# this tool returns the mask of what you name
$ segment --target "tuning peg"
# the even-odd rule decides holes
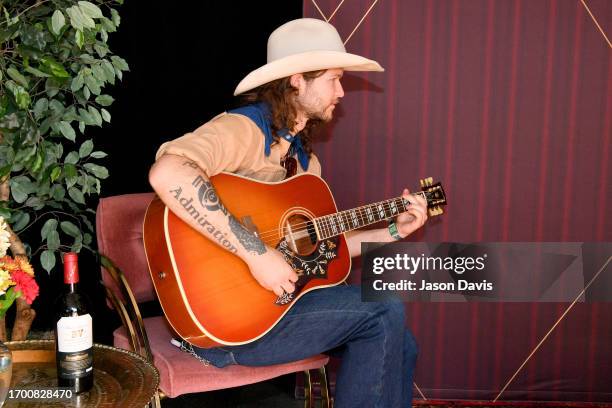
[[[441,207],[437,206],[438,207],[433,207],[428,210],[429,215],[433,217],[433,216],[437,216],[442,214],[443,213],[443,209]]]
[[[428,187],[432,185],[433,183],[433,178],[431,177],[427,177],[429,178],[421,179],[420,180],[420,184],[422,188]]]

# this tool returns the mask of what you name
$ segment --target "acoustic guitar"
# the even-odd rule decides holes
[[[410,204],[408,200],[399,197],[339,212],[329,188],[324,180],[312,174],[301,174],[280,182],[271,183],[257,181],[229,173],[222,173],[211,177],[211,182],[228,211],[267,244],[279,250],[298,275],[295,292],[278,297],[258,284],[242,259],[207,238],[172,213],[159,198],[153,199],[147,210],[144,223],[144,244],[149,268],[156,292],[167,319],[178,335],[196,346],[204,347],[247,344],[265,335],[304,294],[310,291],[340,284],[347,278],[352,263],[343,233],[394,217],[406,210]],[[427,200],[429,216],[442,214],[441,206],[446,204],[446,196],[440,183],[433,184],[432,178],[421,180],[422,191],[418,193]],[[197,210],[193,206],[189,213],[197,219]]]

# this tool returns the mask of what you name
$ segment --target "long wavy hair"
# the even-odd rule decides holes
[[[278,143],[280,138],[278,132],[283,129],[294,129],[296,122],[297,110],[295,104],[295,97],[299,90],[290,84],[290,77],[286,77],[262,85],[254,89],[243,96],[242,101],[243,105],[261,102],[266,102],[270,107],[272,115],[272,121],[271,125],[274,141],[273,143]],[[300,133],[300,137],[305,151],[309,154],[312,153],[312,142],[315,135],[314,131],[323,121],[319,119],[309,119],[304,128]],[[302,73],[305,80],[309,82],[322,75],[327,70],[320,70]]]

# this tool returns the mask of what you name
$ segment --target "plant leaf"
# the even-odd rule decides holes
[[[64,121],[60,121],[57,125],[59,129],[63,136],[70,140],[74,142],[76,138],[76,134],[74,130],[70,124],[68,122]]]
[[[66,70],[63,65],[59,63],[52,58],[48,57],[43,57],[41,60],[42,65],[49,73],[55,77],[60,78],[67,78],[71,76]]]
[[[48,110],[49,102],[47,98],[42,98],[38,99],[33,108],[34,115],[36,119],[39,119],[44,115],[42,114]]]
[[[17,232],[21,230],[26,227],[30,220],[30,214],[26,212],[20,212],[15,220],[11,220],[13,231]]]
[[[102,12],[98,6],[87,1],[78,1],[79,8],[80,8],[83,13],[84,14],[92,18],[98,18],[103,17],[103,16]]]
[[[104,57],[108,54],[109,50],[107,46],[98,44],[96,44],[93,46],[98,55],[103,58]]]
[[[91,153],[90,157],[98,159],[99,158],[103,158],[107,156],[107,153],[106,153],[102,151],[93,151],[95,152]]]
[[[26,88],[29,87],[29,83],[27,79],[18,71],[15,68],[11,67],[6,70],[6,71],[9,76],[14,80]]]
[[[76,92],[82,88],[84,84],[84,77],[82,71],[77,74],[77,76],[72,79],[70,89],[74,92]]]
[[[111,9],[111,15],[113,24],[117,27],[120,25],[120,18],[119,14],[116,9]]]
[[[60,229],[61,227],[62,231],[71,236],[76,238],[77,237],[81,237],[81,233],[79,228],[76,225],[69,221],[62,221],[60,224]]]
[[[122,58],[118,56],[115,55],[111,56],[112,65],[122,71],[129,71],[129,67],[126,61]]]
[[[67,13],[70,19],[70,23],[72,27],[78,30],[82,30],[84,28],[83,19],[82,13],[78,6],[73,6],[66,9],[66,13]]]
[[[94,64],[96,65],[92,65],[91,69],[94,77],[100,82],[102,82],[106,81],[106,74],[101,64]]]
[[[18,183],[14,182],[14,180],[11,180],[10,185],[11,183],[11,194],[16,202],[20,204],[26,201],[28,195],[27,193],[22,186]]]
[[[92,140],[86,140],[86,141],[82,143],[79,149],[79,157],[82,158],[89,156],[93,150],[94,145]]]
[[[85,41],[83,31],[77,29],[75,32],[75,42],[79,49],[83,47],[84,41]]]
[[[89,99],[91,95],[89,88],[86,86],[84,86],[83,89],[83,98],[84,96],[85,100],[89,100]]]
[[[92,106],[88,106],[88,111],[92,116],[94,120],[94,124],[100,127],[102,126],[102,119],[101,115],[97,109]]]
[[[114,98],[112,96],[108,95],[100,95],[95,98],[95,101],[102,106],[109,106],[114,102]]]
[[[74,28],[81,31],[85,28],[95,28],[95,23],[91,17],[83,13],[82,9],[78,6],[73,6],[66,9],[66,11],[70,18],[71,24]]]
[[[107,60],[103,60],[101,64],[102,68],[103,69],[105,73],[106,79],[109,83],[114,84],[115,80],[115,73],[112,63]]]
[[[50,179],[52,183],[54,182],[58,179],[61,174],[61,167],[56,165],[56,167],[54,167],[50,174]]]
[[[86,110],[82,108],[78,108],[80,119],[87,125],[93,125],[95,124],[95,120],[91,114]]]
[[[111,115],[110,114],[106,109],[102,108],[100,109],[103,120],[110,123],[111,119]]]
[[[5,86],[10,90],[14,97],[16,103],[19,108],[24,110],[27,109],[31,101],[29,93],[21,86],[10,80],[5,82]]]
[[[52,21],[52,30],[55,35],[59,35],[62,28],[65,24],[65,18],[63,14],[60,10],[55,10],[55,11],[52,16],[51,23]]]
[[[59,234],[57,230],[52,230],[48,233],[47,238],[47,245],[48,249],[54,251],[58,249],[59,249],[60,243],[60,239]]]
[[[64,160],[64,163],[69,164],[76,164],[79,160],[79,156],[77,152],[75,151],[70,151],[66,156]]]
[[[83,246],[83,240],[81,235],[80,234],[77,238],[76,236],[73,244],[71,247],[71,251],[74,252],[80,252]]]
[[[83,193],[78,189],[74,187],[69,187],[68,192],[69,196],[76,202],[80,204],[85,204],[85,201]]]
[[[50,250],[46,250],[41,253],[40,257],[40,261],[43,268],[49,273],[51,273],[51,271],[54,267],[56,263],[56,260],[54,251]]]
[[[26,67],[25,66],[24,70],[38,77],[50,77],[51,75],[35,68],[30,66]]]
[[[85,83],[91,91],[93,94],[98,95],[100,94],[101,90],[100,84],[92,74],[88,74],[90,75],[85,75]]]
[[[76,184],[77,180],[78,180],[76,167],[72,164],[66,164],[63,169],[67,188],[70,188]]]
[[[44,223],[42,228],[41,231],[41,238],[42,240],[46,240],[49,233],[57,229],[58,221],[54,218],[50,218]]]
[[[89,172],[95,176],[101,179],[103,179],[107,178],[109,174],[107,169],[105,167],[92,163],[85,163],[83,167]]]

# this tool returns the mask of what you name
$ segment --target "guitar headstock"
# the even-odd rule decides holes
[[[434,216],[441,215],[443,212],[443,210],[440,206],[447,205],[446,195],[440,182],[433,184],[433,177],[428,177],[430,178],[421,179],[420,182],[422,192],[423,192],[427,202],[428,212],[429,216]]]

